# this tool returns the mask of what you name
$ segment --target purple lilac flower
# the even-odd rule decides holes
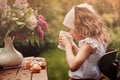
[[[24,34],[15,34],[15,38],[18,39],[23,40],[21,41],[26,41],[26,38]]]
[[[44,39],[44,34],[40,25],[35,28],[40,38],[40,39]]]
[[[42,15],[38,15],[40,16],[37,16],[38,23],[38,27],[40,25],[43,30],[46,31],[48,30],[48,25],[46,21],[45,21],[43,16]]]

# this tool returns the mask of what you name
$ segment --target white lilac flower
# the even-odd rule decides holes
[[[18,8],[21,9],[27,9],[29,5],[27,1],[28,0],[16,0],[15,3],[14,5],[13,3],[13,6]]]
[[[31,16],[27,18],[26,21],[29,26],[27,26],[28,28],[33,30],[37,25],[38,20],[36,19],[35,15],[29,15]]]
[[[12,8],[7,4],[8,0],[0,0],[0,9],[4,10],[3,16],[6,16],[8,11]]]
[[[8,0],[0,0],[0,9],[6,9],[7,8],[7,4]]]
[[[24,16],[25,15],[24,12],[21,11],[20,14],[20,16]]]

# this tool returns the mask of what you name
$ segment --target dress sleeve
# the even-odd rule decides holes
[[[78,47],[79,46],[80,48],[83,44],[87,43],[91,44],[90,45],[93,49],[98,47],[98,44],[96,39],[86,38],[84,39],[79,41]]]

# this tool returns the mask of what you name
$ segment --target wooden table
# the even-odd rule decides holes
[[[0,80],[48,80],[47,73],[47,68],[41,70],[40,73],[32,73],[29,69],[25,69],[22,65],[21,67],[14,68],[10,69],[12,68],[6,69],[0,69]]]

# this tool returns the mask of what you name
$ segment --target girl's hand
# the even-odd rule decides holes
[[[63,46],[63,47],[67,47],[72,46],[72,42],[70,41],[69,37],[68,37],[64,35],[60,36],[59,37],[59,44]]]

